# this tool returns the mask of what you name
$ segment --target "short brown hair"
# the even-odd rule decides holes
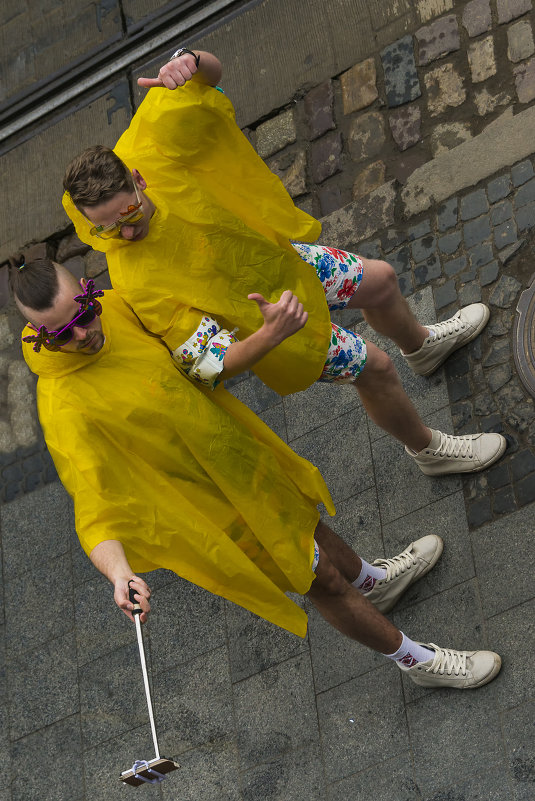
[[[132,176],[128,168],[109,147],[97,145],[86,149],[69,164],[64,176],[63,185],[77,208],[96,206],[119,192],[133,190],[133,181]]]
[[[10,259],[11,267],[11,277],[12,289],[16,299],[24,306],[35,311],[41,311],[51,308],[59,290],[59,285],[56,267],[49,258],[38,259],[25,263],[22,254]]]

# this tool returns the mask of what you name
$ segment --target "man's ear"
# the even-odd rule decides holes
[[[134,168],[132,171],[132,176],[134,181],[140,190],[144,191],[147,187],[147,184],[137,169]]]

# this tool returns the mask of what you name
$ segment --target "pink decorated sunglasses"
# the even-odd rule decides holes
[[[86,328],[98,316],[102,313],[102,306],[96,298],[104,295],[103,291],[94,288],[94,282],[91,278],[87,283],[83,293],[74,297],[74,301],[80,304],[80,311],[70,320],[67,325],[57,331],[48,331],[44,325],[37,328],[30,323],[30,327],[36,331],[37,335],[23,337],[24,342],[34,342],[33,350],[38,353],[43,345],[49,351],[56,351],[71,341],[74,335],[73,328],[78,327]]]

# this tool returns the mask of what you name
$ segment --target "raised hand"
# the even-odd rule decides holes
[[[285,339],[304,327],[308,319],[308,315],[299,299],[289,290],[285,290],[277,303],[270,303],[261,294],[253,293],[248,295],[248,299],[256,301],[264,320],[264,330],[269,336],[273,346],[279,344]]]
[[[196,65],[194,56],[190,54],[183,54],[183,55],[170,61],[162,66],[158,74],[158,78],[148,78],[142,77],[138,78],[138,85],[146,88],[155,87],[167,88],[173,90],[183,85],[192,78],[198,69]]]

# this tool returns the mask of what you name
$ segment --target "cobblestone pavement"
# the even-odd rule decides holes
[[[519,378],[512,351],[517,303],[534,277],[535,235],[535,72],[534,17],[531,0],[421,0],[394,2],[366,8],[376,38],[353,66],[297,93],[293,102],[246,128],[246,134],[300,206],[323,219],[322,242],[391,262],[403,292],[422,323],[446,319],[462,305],[483,300],[491,309],[490,323],[478,339],[452,356],[430,380],[413,376],[393,344],[370,331],[358,312],[333,313],[335,321],[359,331],[388,351],[423,419],[447,432],[500,431],[508,438],[508,450],[498,465],[474,477],[430,479],[420,473],[399,445],[368,421],[352,388],[319,385],[283,400],[248,373],[231,381],[229,388],[299,453],[321,467],[338,508],[333,527],[366,558],[392,555],[423,534],[433,530],[444,538],[446,551],[435,569],[411,590],[391,615],[396,625],[417,638],[459,647],[492,647],[505,658],[501,675],[490,685],[473,693],[432,692],[408,683],[392,665],[337,634],[311,609],[308,635],[304,642],[160,570],[150,576],[155,610],[146,633],[162,752],[179,760],[182,769],[152,793],[160,798],[202,801],[340,801],[348,797],[381,801],[526,801],[533,798],[533,703],[529,655],[533,640],[533,583],[531,577],[535,491],[534,399]],[[115,776],[151,750],[132,627],[115,609],[109,588],[81,552],[75,536],[72,509],[44,445],[36,417],[33,380],[22,361],[19,344],[21,322],[11,302],[0,309],[0,526],[3,568],[0,637],[0,685],[4,699],[0,730],[0,801],[115,799],[128,793]],[[105,258],[87,248],[66,228],[37,245],[74,271],[109,287]],[[275,50],[277,27],[262,31]],[[6,270],[0,266],[0,293],[6,289]]]

